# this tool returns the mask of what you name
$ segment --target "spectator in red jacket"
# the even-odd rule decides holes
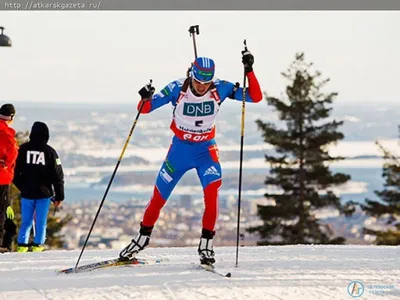
[[[14,215],[11,206],[9,194],[10,186],[14,176],[14,169],[16,160],[18,153],[18,146],[15,137],[15,130],[10,127],[14,119],[16,111],[12,104],[4,104],[0,109],[0,253],[10,251],[11,244],[9,245],[3,245],[3,239],[5,236],[9,237],[10,235],[9,231],[10,227],[7,223],[6,219],[13,219]],[[11,235],[15,235],[15,233],[11,233]],[[13,240],[8,238],[11,242]]]

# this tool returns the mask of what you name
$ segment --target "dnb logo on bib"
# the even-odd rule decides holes
[[[206,116],[214,114],[214,101],[205,101],[207,102],[197,103],[184,103],[183,114],[187,116],[192,116],[196,117],[201,116]]]

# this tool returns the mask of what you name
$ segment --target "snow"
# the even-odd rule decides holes
[[[354,181],[350,181],[337,187],[333,187],[328,190],[335,192],[334,193],[338,196],[345,194],[356,194],[365,193],[368,191],[366,182]],[[153,189],[153,185],[132,184],[132,185],[115,186],[111,188],[113,191],[122,192],[126,192],[147,193],[148,191]],[[202,185],[187,185],[179,186],[179,185],[174,188],[174,195],[198,195],[203,193]],[[269,194],[276,193],[281,193],[284,191],[275,187],[266,187],[268,188],[263,188],[247,190],[242,191],[242,195],[254,197],[255,196],[262,196],[269,192]],[[219,191],[219,195],[223,195],[227,196],[237,193],[237,189],[230,189],[226,188]],[[108,186],[98,184],[94,189],[104,190]],[[325,193],[325,191],[321,189],[320,193]]]
[[[346,121],[354,123],[358,123],[362,120],[359,118],[354,116],[346,115],[345,117],[344,115],[343,121]]]
[[[333,144],[329,147],[330,155],[335,156],[340,156],[351,157],[365,155],[371,155],[382,156],[382,153],[379,148],[375,143],[375,141],[342,141],[344,142],[339,142],[335,145]],[[395,154],[398,154],[398,139],[384,139],[379,141],[384,147]]]
[[[376,146],[375,141],[341,141],[336,144],[331,144],[328,148],[332,156],[354,157],[356,156],[369,155],[382,156],[379,147]],[[168,148],[142,148],[132,144],[125,152],[124,157],[137,156],[147,160],[153,163],[163,161],[167,153]],[[106,149],[96,150],[96,147],[89,146],[87,147],[81,147],[77,150],[72,151],[75,153],[99,158],[102,157],[114,158],[119,156],[121,152],[121,148]],[[379,142],[390,151],[396,154],[398,150],[398,139],[384,139]],[[256,144],[250,145],[244,144],[244,151],[269,150],[273,149],[273,146],[268,144]],[[240,144],[232,145],[224,145],[222,144],[218,145],[219,151],[240,151]],[[264,165],[266,161],[262,158]]]
[[[380,246],[356,246],[290,245],[292,246],[241,247],[239,253],[239,267],[235,267],[235,247],[215,247],[217,261],[216,266],[220,271],[232,273],[232,278],[221,277],[198,268],[196,248],[147,248],[141,256],[159,258],[166,260],[158,264],[143,266],[129,266],[112,268],[77,274],[57,275],[56,270],[74,266],[80,251],[49,251],[41,253],[7,253],[0,256],[0,300],[49,299],[176,299],[188,300],[215,299],[281,299],[304,299],[311,300],[352,299],[347,290],[351,281],[361,281],[365,290],[359,299],[400,299],[400,247]],[[118,250],[86,250],[80,265],[116,257]]]
[[[338,168],[381,168],[385,161],[384,159],[347,159],[341,161],[330,163],[330,166]],[[114,171],[115,165],[107,165],[105,166],[83,166],[71,168],[64,168],[64,172],[69,175],[73,175],[79,173],[110,172]],[[118,170],[118,173],[122,173],[136,171],[138,172],[143,171],[157,171],[160,169],[162,162],[158,160],[158,162],[151,164],[147,165],[139,164],[129,165],[125,165],[121,164]],[[251,159],[244,161],[242,165],[244,169],[259,169],[263,168],[267,169],[269,166],[263,157],[259,159]],[[234,170],[238,169],[239,165],[239,161],[222,161],[221,165],[224,170]]]

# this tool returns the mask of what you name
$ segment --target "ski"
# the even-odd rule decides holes
[[[79,266],[76,268],[74,267],[61,270],[57,271],[58,274],[65,274],[78,273],[87,272],[103,268],[119,266],[130,265],[142,265],[155,263],[159,263],[162,261],[158,259],[145,259],[135,258],[131,260],[121,260],[118,258],[115,259],[112,259],[93,263],[85,265]]]
[[[135,258],[131,260],[121,260],[118,258],[115,259],[111,259],[79,266],[76,268],[73,267],[57,271],[57,274],[71,274],[76,273],[89,272],[94,270],[106,268],[111,267],[131,265],[141,265],[158,264],[163,260],[159,259]],[[212,265],[200,264],[201,268],[207,271],[223,277],[230,278],[232,273],[223,273],[219,271]]]
[[[201,267],[205,270],[211,272],[220,276],[229,278],[231,277],[231,273],[230,272],[226,273],[223,273],[217,270],[213,265],[201,264],[200,263],[200,267]]]

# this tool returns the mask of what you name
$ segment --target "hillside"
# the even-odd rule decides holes
[[[295,245],[291,246],[257,247],[241,247],[239,254],[239,267],[235,268],[235,247],[216,247],[217,259],[216,266],[222,271],[232,273],[232,278],[224,278],[197,268],[196,248],[148,248],[143,256],[160,258],[167,260],[155,265],[118,267],[77,274],[57,275],[56,270],[73,266],[80,251],[51,251],[40,253],[9,253],[0,256],[0,299],[36,300],[49,299],[173,299],[191,300],[212,299],[298,299],[311,300],[352,299],[348,292],[356,294],[353,281],[357,281],[356,288],[362,294],[360,299],[400,299],[400,247]],[[113,250],[90,250],[85,253],[81,264],[88,263],[115,257],[117,252]]]

